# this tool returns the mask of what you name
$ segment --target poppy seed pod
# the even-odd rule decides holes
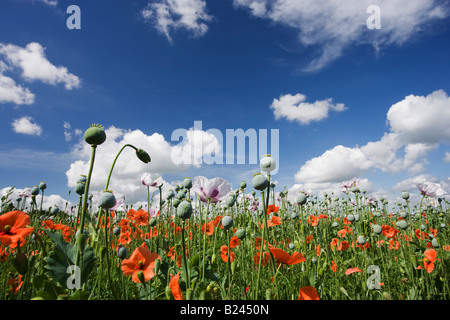
[[[241,240],[245,238],[246,236],[246,230],[244,229],[239,229],[235,232],[237,233],[235,234],[237,238]]]
[[[304,192],[300,192],[296,199],[296,201],[299,205],[303,205],[306,204],[307,200],[307,196]]]
[[[113,229],[113,233],[115,236],[119,236],[121,232],[121,228],[120,227],[116,227]]]
[[[185,220],[190,218],[192,214],[193,210],[192,205],[189,201],[185,200],[178,205],[177,210],[177,216],[181,219]]]
[[[431,243],[434,248],[439,248],[439,244],[436,238],[433,238]]]
[[[403,191],[402,191],[401,195],[404,200],[408,200],[410,196],[410,194],[405,190]]]
[[[234,196],[231,196],[227,198],[226,203],[229,207],[231,207],[235,204],[236,200]]]
[[[267,177],[261,173],[255,173],[252,182],[253,187],[257,190],[262,191],[266,189],[269,183]]]
[[[229,229],[233,226],[234,222],[234,219],[230,216],[226,215],[228,216],[224,216],[221,221],[222,225],[226,231],[227,230]]]
[[[184,181],[183,182],[183,186],[187,189],[191,189],[193,184],[192,183],[192,179],[191,181],[190,177],[186,177]]]
[[[260,169],[263,171],[268,173],[274,170],[276,166],[276,163],[274,158],[269,154],[263,156],[260,162]]]
[[[155,276],[157,276],[159,272],[161,263],[161,259],[156,259],[154,263],[154,270]]]
[[[379,225],[374,225],[373,228],[374,233],[379,234],[381,234],[382,230],[382,227]]]
[[[122,260],[126,259],[127,255],[127,248],[123,246],[119,246],[119,248],[117,250],[117,257]]]
[[[116,203],[116,199],[112,191],[106,190],[104,191],[103,191],[99,199],[98,206],[101,207],[106,210],[112,208]]]
[[[240,189],[245,189],[247,186],[246,182],[244,181],[242,181],[240,185]]]
[[[31,195],[35,196],[39,195],[40,190],[38,186],[34,186],[31,190]]]
[[[85,182],[78,182],[75,187],[75,191],[79,196],[80,194],[80,196],[84,194],[85,190]]]
[[[167,196],[165,197],[169,200],[172,199],[175,195],[175,194],[171,188],[168,192]]]
[[[55,206],[50,209],[50,213],[51,215],[55,215],[59,213],[59,211],[60,211],[58,206],[55,205]]]
[[[139,148],[137,149],[136,150],[136,155],[142,162],[147,163],[151,162],[151,160],[150,155],[144,150]]]
[[[174,198],[172,201],[173,206],[176,208],[178,207],[181,202],[181,200],[177,198]]]
[[[157,223],[157,221],[155,217],[152,217],[151,219],[150,217],[149,224],[150,227],[154,227]]]
[[[353,214],[349,214],[347,217],[347,219],[348,221],[353,222],[355,220],[355,216]]]
[[[41,182],[39,185],[39,189],[41,190],[45,190],[47,187],[46,183],[45,182]]]
[[[106,134],[103,127],[101,125],[97,124],[93,124],[85,131],[84,135],[84,139],[88,144],[97,146],[98,145],[102,144],[106,139]]]
[[[407,229],[408,225],[408,223],[404,220],[400,220],[396,222],[396,226],[401,229]]]
[[[357,239],[358,243],[362,245],[364,245],[366,242],[366,240],[364,236],[359,236]]]
[[[295,249],[295,244],[293,243],[289,243],[288,247],[290,247],[288,248],[292,250]]]

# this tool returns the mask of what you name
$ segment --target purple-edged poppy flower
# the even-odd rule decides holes
[[[207,202],[208,200],[212,203],[216,203],[227,197],[232,190],[229,184],[225,179],[218,177],[211,179],[209,179],[203,176],[198,176],[194,178],[193,183],[192,189],[199,197],[202,202]]]
[[[442,188],[440,184],[429,182],[423,181],[425,182],[416,183],[416,186],[419,190],[421,194],[430,197],[434,198],[437,197],[441,197],[447,194],[447,192]]]
[[[163,179],[159,176],[155,178],[149,173],[144,173],[141,178],[141,180],[142,184],[146,186],[159,188],[159,187],[163,185]]]

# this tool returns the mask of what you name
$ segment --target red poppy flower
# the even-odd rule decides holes
[[[267,222],[267,226],[270,227],[274,226],[279,225],[283,222],[281,222],[281,217],[276,216],[272,216],[271,220],[268,220]]]
[[[312,226],[317,226],[319,221],[318,217],[314,216],[315,215],[310,215],[307,219],[308,223]]]
[[[396,229],[387,225],[383,225],[382,227],[382,231],[383,235],[384,235],[389,238],[392,238],[400,231]]]
[[[234,248],[240,245],[241,241],[241,240],[236,237],[238,236],[233,236],[230,241],[230,248]]]
[[[206,234],[207,236],[211,236],[214,232],[214,223],[212,222],[208,222],[210,223],[206,223]],[[203,224],[201,228],[201,230],[204,234],[205,230],[205,224]]]
[[[436,250],[432,249],[429,249],[424,252],[425,257],[423,260],[424,266],[428,273],[431,273],[434,269],[435,266],[434,263],[436,259],[437,254]]]
[[[226,262],[228,261],[228,255],[230,258],[230,262],[233,262],[235,258],[235,254],[228,249],[228,246],[224,245],[222,246],[221,247],[221,252],[220,254],[223,261]]]
[[[359,270],[361,269],[354,267],[356,268],[349,268],[345,271],[345,275],[349,275],[356,272],[362,272],[362,270]]]
[[[338,267],[333,259],[331,266],[330,265],[330,269],[334,272],[336,272]]]
[[[150,280],[155,274],[154,271],[154,266],[155,260],[160,259],[159,254],[155,253],[151,253],[147,248],[137,247],[133,252],[130,258],[122,260],[121,270],[125,276],[132,276],[133,282],[138,283],[140,282],[137,275],[139,271],[142,271],[144,275],[146,281]]]
[[[180,277],[180,270],[175,277],[171,273],[170,275],[170,287],[173,297],[174,295],[175,300],[183,300],[182,293],[180,286],[178,282]]]
[[[270,258],[270,253],[266,251],[267,252],[263,252],[263,255],[261,259],[261,266],[266,266]],[[260,252],[257,252],[257,253],[253,259],[254,263],[257,265],[259,264],[260,258]]]
[[[267,211],[267,215],[268,215],[273,212],[273,213],[277,213],[279,211],[279,207],[274,205],[275,204],[272,204],[268,206]]]
[[[149,220],[149,216],[148,212],[142,209],[139,209],[133,216],[133,220],[136,225],[140,226],[144,226],[148,224]]]
[[[22,211],[15,210],[6,213],[0,216],[0,241],[3,245],[7,245],[11,248],[17,247],[17,244],[20,240],[20,246],[23,246],[25,243],[25,238],[30,235],[33,231],[33,227],[25,227],[29,225],[30,221],[29,215]]]
[[[224,217],[222,216],[216,216],[216,217],[213,222],[213,223],[215,227],[220,227],[218,228],[223,229],[223,227],[221,223],[220,223],[222,218]]]
[[[314,287],[310,286],[306,286],[299,289],[299,295],[298,300],[320,300],[317,291]]]
[[[306,238],[306,243],[309,244],[312,240],[313,239],[313,235],[308,235]]]
[[[299,252],[295,252],[291,255],[281,249],[275,248],[271,246],[270,245],[269,249],[272,254],[277,261],[284,264],[289,265],[291,265],[299,263],[306,261],[305,257],[300,253]]]
[[[337,234],[339,237],[344,238],[346,236],[347,232],[345,229],[342,229],[338,231]]]

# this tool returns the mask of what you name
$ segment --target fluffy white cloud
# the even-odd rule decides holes
[[[444,91],[438,89],[427,96],[417,96],[411,95],[391,107],[387,114],[387,121],[390,126],[390,132],[385,133],[380,140],[368,143],[361,147],[346,147],[339,145],[306,162],[295,175],[296,182],[309,183],[316,182],[333,182],[351,179],[353,177],[358,177],[369,170],[376,169],[391,173],[397,173],[407,170],[410,174],[417,175],[425,169],[427,162],[426,155],[437,148],[441,142],[450,142],[450,99]]]
[[[34,102],[35,95],[29,91],[29,89],[22,87],[24,86],[19,85],[11,78],[3,75],[0,69],[0,103],[13,103],[19,105],[26,104],[28,105]]]
[[[248,8],[251,14],[257,17],[267,19],[275,23],[291,27],[298,32],[298,39],[303,45],[318,48],[318,57],[313,59],[305,69],[307,71],[312,71],[320,69],[341,56],[346,48],[353,44],[372,44],[377,51],[383,47],[394,44],[400,45],[411,39],[417,31],[424,28],[427,23],[446,17],[448,13],[445,4],[430,0],[349,0],[345,1],[336,0],[233,0],[234,5],[239,8]],[[367,27],[367,21],[372,15],[367,10],[370,5],[377,5],[380,9],[381,29],[371,30]]]
[[[446,152],[444,157],[443,161],[447,163],[450,163],[450,152]]]
[[[40,136],[42,133],[42,129],[40,125],[36,123],[35,123],[33,118],[28,116],[25,116],[18,119],[14,119],[12,123],[12,127],[15,132],[18,133],[30,135],[35,135]]]
[[[213,18],[207,13],[206,6],[206,2],[203,0],[162,0],[158,2],[149,2],[146,8],[141,11],[142,16],[146,22],[147,21],[153,24],[157,30],[164,34],[171,43],[172,41],[171,33],[178,29],[184,29],[196,36],[202,36],[207,32],[208,28],[206,22],[208,22]]]
[[[346,109],[343,103],[333,104],[333,103],[331,98],[324,100],[316,101],[312,103],[305,102],[306,96],[299,93],[295,95],[287,94],[283,95],[278,99],[274,99],[271,108],[273,111],[276,119],[285,118],[290,121],[296,121],[302,124],[308,124],[313,121],[320,121],[327,118],[330,110],[338,112],[344,111]]]
[[[44,197],[42,205],[43,210],[47,210],[51,207],[58,206],[60,210],[65,210],[67,205],[68,211],[74,204],[58,195],[50,195],[44,194]],[[1,189],[1,197],[5,196],[9,193],[8,199],[5,201],[4,206],[7,202],[11,202],[15,205],[18,205],[16,200],[19,196],[25,189],[15,188],[9,187],[5,187]],[[30,198],[23,198],[20,203],[22,205],[24,200],[26,202],[25,207],[30,207]],[[36,197],[36,202],[40,207],[41,199],[41,194]]]
[[[13,67],[19,68],[22,72],[21,75],[25,80],[30,81],[38,80],[53,85],[63,83],[66,89],[69,90],[80,87],[80,79],[76,76],[68,71],[67,67],[53,65],[46,57],[44,52],[45,50],[40,43],[33,42],[28,44],[27,44],[25,48],[11,44],[6,44],[0,43],[0,55],[3,55],[8,63]]]
[[[206,132],[202,131],[186,130],[186,135],[180,143],[173,145],[169,142],[159,133],[148,135],[139,130],[125,130],[113,126],[105,130],[107,138],[104,143],[97,147],[95,162],[91,184],[91,191],[104,190],[110,169],[116,155],[125,144],[130,144],[147,152],[151,158],[151,162],[146,164],[140,161],[132,148],[125,148],[120,155],[113,170],[109,188],[124,195],[128,201],[134,202],[146,199],[146,187],[141,183],[140,179],[143,173],[148,172],[158,175],[163,172],[167,174],[180,172],[192,166],[199,166],[201,163],[200,158],[206,153],[210,152],[204,147],[213,145],[215,149],[220,147],[219,141]],[[72,155],[76,160],[72,162],[66,173],[69,187],[74,187],[81,175],[87,175],[90,163],[91,147],[82,139],[72,150]],[[181,156],[181,164],[177,159],[173,159],[173,154]],[[164,189],[171,185],[166,180]]]

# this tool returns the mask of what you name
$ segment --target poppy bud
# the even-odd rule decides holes
[[[272,291],[271,289],[267,289],[266,292],[266,300],[272,300]]]
[[[41,182],[39,185],[39,189],[41,190],[45,190],[47,187],[46,183],[45,182]]]
[[[143,284],[145,284],[145,278],[144,274],[142,270],[139,270],[137,274],[137,277],[139,281]]]
[[[113,208],[116,203],[116,199],[112,191],[106,190],[104,191],[103,191],[100,197],[98,204],[98,206],[103,208],[107,210],[108,209]]]
[[[192,179],[191,181],[190,177],[186,177],[184,181],[183,182],[183,186],[187,189],[193,188],[192,187]]]
[[[167,300],[171,300],[173,299],[171,289],[169,285],[167,285],[165,289],[165,293],[166,297]]]
[[[297,204],[302,205],[304,205],[307,201],[307,196],[304,192],[300,192],[296,199]]]
[[[391,295],[387,292],[383,292],[382,294],[385,299],[388,300],[392,300],[392,299]]]
[[[23,253],[22,252],[18,252],[15,256],[12,261],[15,268],[19,273],[19,274],[24,275],[27,273],[28,269],[28,260],[27,256]]]
[[[252,180],[252,184],[255,189],[261,191],[266,189],[269,183],[267,177],[261,173],[255,173],[254,176]]]
[[[226,231],[227,230],[229,229],[233,226],[234,222],[233,218],[231,216],[227,215],[228,216],[224,216],[221,221],[222,225]]]
[[[126,258],[127,256],[127,248],[123,246],[119,246],[119,248],[117,250],[117,257],[122,260]]]
[[[77,231],[76,239],[76,243],[78,248],[80,252],[84,251],[84,249],[86,241],[87,236],[84,234],[82,234]]]
[[[240,185],[240,189],[245,189],[247,186],[246,182],[244,181],[242,181]]]
[[[97,146],[98,145],[102,144],[106,139],[106,134],[102,126],[98,124],[93,124],[85,131],[84,135],[84,139],[88,144]]]
[[[150,155],[144,150],[139,148],[137,149],[136,150],[136,155],[142,162],[147,163],[151,162],[151,160]]]
[[[151,219],[150,217],[149,224],[150,227],[154,227],[157,223],[157,221],[155,217],[152,217]]]
[[[276,165],[275,159],[269,154],[263,156],[260,162],[260,168],[261,170],[269,173],[275,169]]]
[[[190,288],[186,290],[186,300],[193,300],[193,293],[194,293],[192,289]]]
[[[417,258],[416,254],[411,254],[410,256],[410,260],[415,270],[416,267],[417,268],[418,265]]]
[[[233,261],[231,264],[231,272],[233,276],[236,268],[236,261]]]
[[[215,264],[216,258],[216,254],[213,254],[211,258],[211,264]]]
[[[185,220],[190,218],[192,214],[193,211],[192,206],[190,202],[186,200],[184,200],[178,205],[177,210],[177,216],[181,219]]]
[[[160,259],[156,259],[154,263],[154,271],[156,277],[158,275],[161,263],[161,260]]]

